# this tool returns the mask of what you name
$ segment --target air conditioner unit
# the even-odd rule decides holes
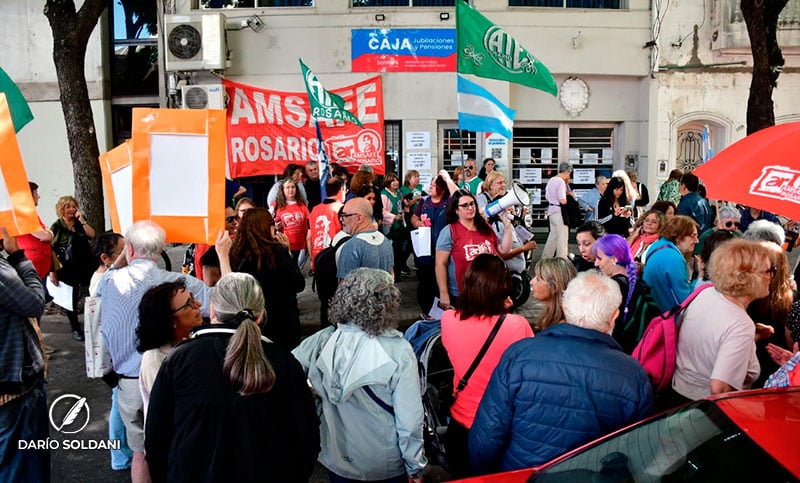
[[[183,15],[164,15],[164,24],[166,55],[166,71],[189,71],[222,69],[226,67],[227,54],[225,20],[225,16],[220,13],[194,13]]]
[[[209,84],[207,85],[186,85],[181,88],[182,98],[181,107],[185,109],[225,109],[224,91],[222,85],[218,84]]]

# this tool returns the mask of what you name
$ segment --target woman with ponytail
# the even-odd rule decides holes
[[[146,456],[153,481],[269,481],[306,482],[312,473],[320,447],[318,418],[302,367],[288,352],[261,335],[260,325],[265,317],[263,292],[255,278],[245,273],[231,273],[220,279],[211,298],[210,308],[211,324],[195,328],[188,340],[178,345],[163,363],[152,390],[146,425]]]
[[[331,483],[367,481],[395,483],[421,482],[426,460],[423,451],[423,413],[416,357],[410,345],[397,329],[400,294],[391,275],[383,270],[360,268],[350,272],[339,285],[330,303],[329,319],[338,327],[328,327],[306,339],[293,352],[307,373],[309,381],[322,400],[322,421],[320,427],[323,444],[318,460],[328,470]]]
[[[622,334],[626,317],[627,308],[635,287],[638,273],[637,265],[632,256],[628,243],[623,237],[613,234],[608,234],[598,239],[593,246],[592,250],[595,257],[595,265],[605,275],[610,277],[618,283],[622,297],[622,302],[612,335],[623,347],[629,354],[633,348],[628,348],[622,339]]]

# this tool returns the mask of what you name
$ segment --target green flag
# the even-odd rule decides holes
[[[0,92],[5,92],[14,126],[15,132],[19,132],[25,125],[33,119],[32,113],[26,101],[16,85],[12,80],[1,67],[0,70]]]
[[[353,123],[362,128],[364,127],[358,118],[353,114],[345,109],[344,104],[344,100],[339,96],[326,90],[319,81],[313,72],[300,59],[300,63],[307,93],[309,98],[311,116],[317,119],[336,119]]]
[[[456,0],[457,64],[457,72],[516,83],[557,95],[557,87],[555,81],[547,68],[523,47],[509,34],[489,20],[463,0]]]

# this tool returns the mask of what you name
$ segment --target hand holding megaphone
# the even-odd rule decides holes
[[[506,195],[488,204],[485,209],[485,212],[488,217],[494,216],[510,206],[523,205],[528,205],[530,201],[529,195],[522,185],[515,181]]]

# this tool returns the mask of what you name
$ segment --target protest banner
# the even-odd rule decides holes
[[[132,184],[132,141],[127,139],[124,143],[99,156],[101,170],[103,181],[105,197],[108,203],[113,232],[124,234],[133,223]]]
[[[230,176],[234,178],[250,176],[280,174],[289,163],[304,165],[308,161],[318,159],[319,145],[307,93],[301,92],[285,92],[259,88],[226,80],[222,80],[229,100],[227,111],[227,150]],[[385,174],[384,119],[381,76],[377,76],[349,86],[330,90],[344,99],[344,108],[356,115],[365,128],[340,120],[319,119],[319,123],[330,162],[336,162],[354,172],[363,164],[371,165],[376,174]]]
[[[5,93],[0,92],[0,227],[5,227],[10,236],[18,236],[35,232],[41,229],[29,185],[25,169],[20,152],[10,108]]]

